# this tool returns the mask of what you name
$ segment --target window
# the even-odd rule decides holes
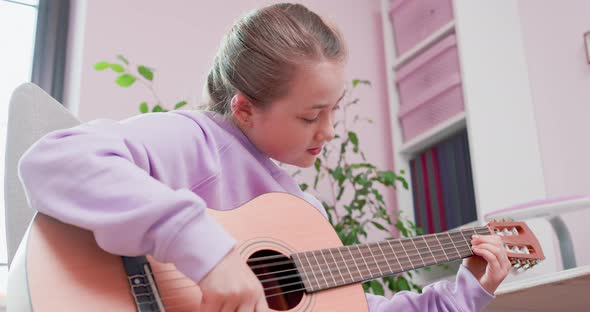
[[[0,77],[0,175],[3,179],[0,179],[0,264],[2,264],[0,272],[0,293],[5,293],[6,286],[7,260],[4,203],[4,150],[6,142],[6,132],[9,102],[12,91],[22,83],[31,81],[37,21],[38,0],[18,1],[0,0],[0,38],[2,38],[2,47],[0,51],[0,62],[2,70]]]
[[[466,129],[461,131],[429,148],[410,160],[410,167],[416,225],[422,228],[425,234],[446,231],[476,220],[477,216],[467,133]]]

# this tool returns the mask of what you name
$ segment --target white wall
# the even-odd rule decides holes
[[[590,2],[585,0],[552,1],[546,0],[522,0],[518,2],[529,73],[530,83],[538,134],[547,194],[548,198],[590,193],[590,144],[588,137],[590,130],[590,66],[586,59],[583,38],[583,33],[590,30]],[[584,240],[590,236],[590,227],[585,223],[590,216],[589,212],[570,214],[565,218],[575,236],[575,240],[581,248],[577,258],[579,263],[590,264],[590,250]]]
[[[529,201],[541,199],[546,197],[541,158],[539,152],[537,133],[534,117],[531,113],[534,109],[534,103],[531,97],[525,52],[522,37],[517,3],[509,0],[480,2],[467,0],[455,0],[454,4],[464,97],[477,208],[480,221],[484,221],[484,216],[494,211]]]

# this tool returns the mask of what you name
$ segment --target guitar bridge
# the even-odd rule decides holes
[[[143,257],[121,257],[124,265],[131,292],[136,304],[138,312],[164,312],[165,310],[160,297],[155,279],[150,265],[146,257],[142,256]]]

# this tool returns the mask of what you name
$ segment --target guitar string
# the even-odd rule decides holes
[[[431,239],[437,239],[437,235],[445,235],[444,239],[448,239],[447,233],[452,234],[463,234],[469,231],[473,231],[474,233],[482,235],[490,234],[488,227],[472,227],[474,228],[444,232],[430,235],[424,235],[404,238],[391,240],[384,240],[386,241],[367,243],[370,244],[381,244],[387,242],[399,242],[416,239],[422,238]],[[268,256],[253,258],[248,260],[247,263],[274,259],[282,257],[286,257],[282,255],[275,255],[273,256]],[[484,233],[480,233],[477,231],[484,231]],[[458,238],[461,240],[463,238]]]
[[[322,266],[339,265],[346,265],[353,264],[359,259],[353,258],[349,258],[347,259],[341,258],[335,262],[328,262],[320,264],[311,264],[307,267],[315,271],[318,267],[322,271]],[[256,268],[267,268],[279,265],[290,264],[294,264],[294,260],[288,260],[280,262],[272,263],[266,265],[261,265]],[[395,263],[399,263],[399,269],[401,269],[408,264],[415,263],[409,257],[405,257],[400,261],[398,257]],[[299,270],[296,268],[292,268],[284,270],[267,272],[254,275],[257,277],[273,274]],[[393,255],[396,253],[386,253],[377,257],[383,259],[378,261],[375,264],[383,264],[388,262],[390,260],[384,257]],[[186,279],[190,279],[184,276],[183,277],[171,278],[167,279],[159,278],[157,283],[162,283],[172,281]],[[464,252],[471,251],[470,246],[464,245],[466,246],[456,246]],[[162,271],[154,271],[153,274],[158,274],[170,272],[177,272],[177,270],[164,270]],[[432,260],[439,261],[433,252],[437,252],[444,251],[444,249],[433,250]],[[440,261],[450,260],[456,258],[448,258],[446,252],[444,258],[441,258]],[[457,252],[453,246],[452,250],[456,254]],[[261,280],[261,282],[266,282],[272,280]],[[417,254],[411,254],[411,256],[415,256]],[[295,276],[287,276],[290,278]],[[251,267],[252,270],[254,267]]]
[[[295,282],[290,284],[274,286],[264,288],[264,291],[275,289],[287,286],[299,285],[303,285],[304,287],[280,292],[272,294],[266,295],[265,293],[265,298],[270,298],[276,296],[282,295],[295,292],[304,291],[306,290],[304,282]],[[177,291],[181,289],[194,288],[198,288],[198,285],[194,284],[195,285],[191,285],[171,288],[166,288],[167,291]],[[165,306],[167,304],[163,301],[166,301],[172,298],[179,297],[178,295],[174,296],[167,296],[159,298],[164,302]],[[350,280],[352,281],[347,284],[360,282],[361,281]],[[369,279],[377,278],[381,276],[372,276]],[[390,275],[396,273],[394,272],[383,275],[385,276]],[[345,285],[344,283],[342,285],[334,284],[336,285],[333,287]],[[324,286],[318,283],[319,288]],[[324,287],[328,288],[331,286],[327,285]],[[461,256],[462,258],[469,255]],[[457,258],[453,260],[458,260]],[[370,270],[365,270],[369,271],[370,274]],[[360,271],[364,271],[364,269]],[[166,308],[169,309],[169,307]]]
[[[264,291],[293,285],[304,284],[301,282],[296,282],[294,283],[264,288]],[[263,261],[259,258],[264,258],[264,260],[285,258],[287,257],[280,255],[275,256],[265,257],[254,258],[251,260],[258,261]],[[262,280],[261,283],[265,283],[271,281],[276,281],[281,279],[290,278],[298,276],[302,276],[300,274],[297,274],[277,279],[277,278]],[[295,291],[304,290],[305,288],[300,289],[288,291],[289,292],[283,292],[266,296],[267,298]],[[281,272],[290,271],[288,270],[281,270],[283,271],[264,273],[256,276],[259,276],[271,274],[275,274]],[[450,239],[450,243],[438,244],[442,247],[444,245],[456,245],[452,238],[448,238]],[[376,260],[375,264],[387,262],[386,254],[383,255],[383,260],[377,261]],[[469,243],[465,240],[464,233],[466,232],[457,232],[462,234],[463,238],[464,239],[460,239],[461,243],[465,242]],[[432,257],[436,262],[436,257],[432,251],[432,249],[428,249],[431,250]],[[190,286],[180,287],[176,289],[183,288],[194,287],[198,285],[192,285]],[[466,247],[470,251],[469,245],[465,246],[458,246],[463,249]],[[327,263],[324,265],[332,264],[336,264],[342,261],[337,261],[332,263]],[[435,252],[444,251],[444,248],[440,249],[436,249]],[[473,228],[472,230],[477,233],[477,230],[483,229],[481,228],[479,229]],[[426,248],[422,247],[415,250],[425,249],[430,247],[426,246]],[[163,300],[172,298],[169,296],[165,298],[160,298]],[[351,274],[351,283],[355,281]],[[351,260],[344,259],[343,258],[343,262],[347,262]],[[370,274],[371,272],[370,268],[367,267],[367,270]],[[425,239],[430,239],[433,237],[422,237]],[[333,270],[330,270],[330,274],[331,274],[333,278]],[[445,258],[449,259],[447,255],[445,251]],[[321,270],[321,264],[316,265],[318,266]],[[323,287],[319,282],[318,285],[319,287]],[[387,274],[388,275],[396,272],[392,272]],[[363,274],[365,270],[363,268],[362,272]],[[368,244],[368,247],[371,248],[370,244]],[[327,287],[329,287],[329,283],[327,283]],[[153,273],[161,273],[162,271],[158,272]],[[488,235],[490,233],[486,231]],[[288,261],[292,263],[294,261]],[[291,269],[292,271],[297,269]],[[337,284],[335,281],[335,287]],[[484,229],[487,230],[487,228],[482,228]],[[462,256],[459,254],[460,258]],[[411,260],[407,262],[412,262]],[[402,269],[403,266],[399,268]],[[396,242],[402,243],[398,241]],[[415,256],[415,254],[412,255]],[[399,263],[399,258],[398,261]],[[425,264],[427,263],[422,263]],[[274,265],[269,265],[272,266]],[[166,280],[169,281],[171,280]]]
[[[407,258],[410,258],[422,253],[421,251],[424,250],[424,251],[428,249],[432,254],[435,259],[434,252],[444,252],[446,256],[446,251],[452,251],[455,253],[454,248],[459,244],[465,244],[465,240],[462,238],[457,238],[456,237],[457,241],[453,241],[456,239],[443,238],[451,241],[445,243],[437,244],[444,248],[438,249],[429,248],[428,246],[419,248],[411,248],[414,250],[419,252],[415,253],[409,253]],[[251,259],[261,261],[260,258],[271,259],[290,259],[284,261],[268,263],[269,264],[255,265],[250,267],[251,269],[266,268],[280,265],[289,264],[293,264],[294,261],[283,255],[274,256],[253,258]],[[158,274],[170,272],[178,272],[174,269],[169,269],[167,270],[156,271],[153,273]],[[394,252],[392,253],[384,253],[383,256],[394,256],[397,254]],[[401,244],[400,239],[390,243],[394,244]],[[343,259],[343,262],[354,261],[356,259]],[[366,246],[375,245],[379,243],[370,243]],[[339,261],[337,262],[331,262],[328,264],[336,264],[341,262]],[[364,255],[360,254],[358,256],[362,257]],[[318,252],[316,251],[307,251],[310,252]],[[464,247],[463,245],[458,247]],[[337,247],[338,249],[343,247]]]
[[[260,281],[262,283],[266,283],[271,281],[275,281],[287,279],[299,276],[302,276],[299,274],[295,274],[293,275],[287,276],[279,278],[269,279]],[[198,287],[195,283],[194,285],[190,285],[171,288],[165,288],[169,291],[177,290],[187,288],[191,288]],[[283,294],[301,290],[303,290],[306,288],[299,288],[301,289],[292,290],[275,294],[267,295],[267,298]],[[265,291],[278,288],[288,286],[286,285],[280,285],[278,286],[274,286],[263,288]],[[370,268],[360,270],[360,274],[365,274],[366,272],[371,273]],[[166,297],[161,297],[161,300],[169,299],[177,296],[168,296]],[[463,250],[462,251],[464,252],[469,250],[468,246],[462,246]],[[298,284],[303,285],[305,284],[303,282],[290,283],[294,285]],[[379,277],[379,275],[375,275],[367,279],[371,279]],[[351,279],[350,283],[359,282],[353,279]],[[384,275],[391,275],[397,272],[391,272]],[[385,259],[381,261],[378,261],[378,263],[384,263]],[[318,284],[319,287],[325,287],[319,283]],[[191,280],[187,278],[182,278],[187,280]],[[462,259],[463,255],[459,255]],[[451,260],[457,260],[461,258],[459,258]],[[330,287],[329,283],[326,287]],[[335,284],[336,287],[339,284]]]
[[[298,277],[300,277],[303,275],[298,273],[279,277],[260,280],[261,283],[265,283]],[[161,284],[172,281],[185,280],[191,280],[187,277],[177,277],[179,278],[163,279],[158,279],[158,283]],[[363,276],[366,272],[371,273],[371,268],[367,267],[357,270]],[[401,261],[402,266],[398,268],[403,272],[403,267],[412,262],[411,260],[407,261]],[[384,258],[374,263],[378,265],[386,264],[387,260]],[[462,254],[456,254],[460,258],[452,257],[448,261],[451,261],[460,259],[465,256]],[[462,246],[464,247],[460,247],[461,252],[468,252],[471,250],[466,246]],[[333,273],[338,272],[335,269],[323,270],[321,271],[327,272],[333,275]],[[336,261],[338,262],[322,264],[325,266],[341,263],[341,261]],[[297,267],[289,270],[284,270],[281,272],[292,271],[298,271]],[[269,273],[264,274],[256,275],[258,277],[262,275],[268,275]],[[446,257],[440,261],[447,261],[447,260]],[[318,265],[310,265],[317,268]],[[322,265],[319,265],[320,271]],[[390,274],[392,274],[399,271],[395,271]],[[312,271],[306,271],[310,273]],[[270,272],[271,274],[276,272]],[[344,260],[347,262],[348,260]],[[464,255],[467,256],[467,254]]]
[[[299,285],[303,284],[305,286],[303,282],[297,282],[281,285],[264,288],[265,292],[267,290],[275,289],[288,286]],[[278,293],[264,296],[267,298],[275,296],[293,292],[303,290],[305,290],[305,287],[303,288],[297,289]],[[278,256],[262,257],[251,259],[257,261],[261,261],[260,258],[264,258],[265,260],[272,259],[286,258],[285,256],[279,255]],[[291,278],[297,276],[302,276],[299,274],[289,276],[280,278],[277,278],[260,281],[263,283],[271,281],[275,281],[287,278]],[[463,249],[467,247],[467,250],[461,250],[464,251],[471,250],[469,243],[465,240],[465,236],[461,239],[461,244],[466,242],[468,246],[458,246]],[[282,270],[282,271],[266,273],[258,275],[257,276],[272,274],[275,274],[280,272],[291,271],[289,270]],[[197,287],[197,285],[192,285],[188,286],[180,287],[169,289],[170,290],[193,287]],[[448,238],[450,239],[450,243],[438,244],[441,245],[452,245],[450,244],[456,245],[452,238]],[[387,260],[384,256],[383,260],[374,262],[376,263],[374,264],[386,262]],[[169,296],[167,297],[162,297],[161,300],[168,299],[178,296]],[[436,256],[435,256],[431,249],[432,259],[436,261]],[[426,248],[422,247],[423,248],[416,248],[416,250],[425,249],[430,247],[427,244]],[[445,259],[450,260],[448,256],[445,251]],[[436,252],[440,251],[444,251],[444,247],[443,249],[439,249],[435,250]],[[336,264],[341,261],[337,261],[329,264]],[[356,282],[352,278],[351,274],[351,283]],[[473,231],[477,233],[477,230],[481,229],[475,229],[474,227]],[[384,274],[387,275],[394,274],[395,272]],[[343,259],[344,263],[350,260]],[[458,254],[462,259],[463,257],[459,252]],[[367,270],[370,274],[371,272],[367,266]],[[465,232],[458,232],[461,233],[463,237]],[[368,279],[374,278],[379,276],[373,276]],[[323,287],[319,282],[318,284],[319,287]],[[151,274],[157,273],[161,273],[162,271],[158,272],[155,272]],[[329,288],[329,283],[325,286]],[[336,282],[334,286],[339,286]],[[333,278],[332,270],[330,272]],[[430,239],[433,237],[429,237],[426,239]],[[321,264],[317,264],[321,268]],[[411,263],[411,260],[406,262]],[[488,228],[482,228],[486,230]],[[488,235],[490,233],[486,231]],[[296,270],[295,268],[290,270]],[[327,266],[328,264],[324,264]],[[362,271],[364,272],[364,268]],[[354,261],[354,259],[351,260]],[[398,261],[399,264],[399,258]]]

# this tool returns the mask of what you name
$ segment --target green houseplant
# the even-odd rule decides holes
[[[423,233],[417,226],[398,212],[393,221],[387,210],[382,191],[401,185],[403,189],[409,189],[403,171],[398,173],[388,170],[382,170],[367,160],[361,148],[359,136],[347,122],[350,107],[359,103],[359,98],[349,96],[342,107],[342,115],[334,124],[336,134],[334,140],[330,144],[325,146],[321,156],[317,158],[314,167],[313,182],[311,186],[306,183],[299,184],[302,189],[315,193],[316,197],[322,200],[322,204],[328,213],[329,219],[338,234],[344,245],[349,245],[361,243],[362,239],[367,239],[369,228],[389,234],[392,226],[396,228],[403,237],[408,237]],[[413,272],[406,273],[374,280],[363,284],[364,291],[384,295],[384,286],[395,292],[403,290],[411,290],[421,292],[421,287],[412,281]],[[370,81],[355,79],[352,83],[351,94],[360,86],[371,86]],[[321,194],[318,190],[318,183],[323,180],[327,183],[328,194]],[[356,115],[352,119],[353,125],[362,122],[372,123],[372,120]]]
[[[360,101],[357,97],[343,104],[343,117],[335,123],[336,136],[330,147],[326,146],[314,164],[314,174],[311,186],[307,183],[300,183],[301,190],[312,192],[319,198],[328,213],[329,219],[344,245],[359,244],[362,239],[366,239],[370,228],[390,234],[390,227],[395,227],[404,238],[422,233],[420,228],[397,212],[393,221],[387,210],[382,191],[391,188],[395,189],[399,183],[406,190],[408,186],[402,172],[396,173],[389,170],[381,170],[367,160],[360,146],[360,139],[356,132],[348,126],[346,120],[348,109]],[[150,93],[153,99],[139,103],[139,113],[156,112],[165,112],[169,110],[160,100],[153,86],[154,70],[146,65],[133,66],[123,55],[117,55],[116,62],[100,61],[94,66],[97,71],[112,70],[117,76],[114,83],[124,88],[130,87],[139,81]],[[386,287],[394,292],[405,290],[421,292],[421,287],[412,281],[414,272],[408,272],[394,276],[391,276],[363,283],[366,292],[383,295]],[[318,191],[318,184],[325,179],[329,185],[330,193],[327,200]],[[352,83],[352,90],[361,86],[370,86],[370,81],[354,79]],[[355,115],[354,122],[361,121],[372,123],[371,120]],[[187,101],[180,101],[172,107],[177,109],[187,105]],[[292,175],[297,176],[299,170]],[[352,161],[355,157],[359,161]]]

